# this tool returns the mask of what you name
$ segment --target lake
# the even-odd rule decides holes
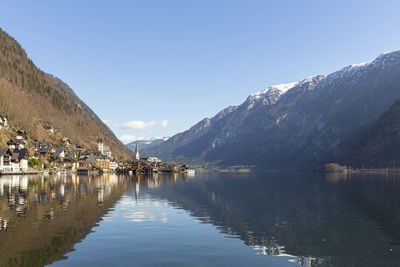
[[[161,174],[149,176],[121,176],[114,174],[104,174],[100,176],[81,176],[73,175],[48,177],[40,176],[0,176],[0,266],[242,266],[400,266],[400,177],[393,175],[362,175],[275,173],[234,174],[220,173],[190,176],[175,174]]]

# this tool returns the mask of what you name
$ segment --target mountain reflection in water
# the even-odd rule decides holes
[[[105,251],[117,265],[157,265],[161,264],[190,265],[239,265],[300,266],[400,266],[400,177],[377,175],[355,175],[349,176],[334,174],[323,175],[317,174],[308,175],[291,173],[262,173],[258,174],[201,174],[194,177],[176,175],[132,176],[118,176],[114,174],[97,176],[59,176],[55,177],[27,176],[0,177],[0,265],[19,266],[40,266],[52,263],[56,265],[84,265],[89,263],[106,266],[106,262],[95,251]],[[221,234],[216,233],[213,229],[204,225],[215,226]],[[133,248],[130,253],[124,253],[124,247]],[[220,234],[230,238],[218,239]]]
[[[400,193],[400,177],[380,175],[350,175],[337,174],[317,175],[281,174],[246,175],[216,174],[189,183],[161,187],[157,194],[174,205],[189,211],[193,217],[201,218],[202,222],[216,224],[222,233],[242,239],[246,245],[252,247],[259,253],[265,255],[296,255],[296,259],[302,266],[400,266]]]

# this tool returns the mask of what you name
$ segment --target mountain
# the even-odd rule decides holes
[[[147,148],[153,147],[169,139],[167,138],[169,137],[152,137],[154,138],[149,138],[139,139],[129,143],[126,145],[131,151],[135,151],[136,147],[136,142],[138,145],[139,150],[141,150]]]
[[[359,140],[354,145],[352,149],[345,158],[343,164],[361,168],[387,168],[400,167],[400,100],[397,100],[370,128],[365,131]]]
[[[115,136],[112,132],[82,100],[75,94],[71,88],[59,79],[44,72],[34,65],[18,42],[0,28],[0,111],[8,114],[10,120],[15,127],[26,130],[30,138],[57,142],[64,137],[68,137],[74,144],[79,144],[88,149],[95,150],[97,138],[102,138],[111,149],[114,155],[126,157],[132,154]],[[44,129],[43,124],[50,124],[55,130],[54,134]],[[3,145],[5,140],[1,140]]]
[[[400,50],[388,53],[384,53],[371,62],[351,65],[326,76],[318,75],[298,82],[274,86],[249,96],[241,105],[227,108],[210,119],[206,118],[186,131],[178,134],[161,144],[143,151],[146,155],[153,155],[170,160],[207,161],[223,165],[254,164],[263,168],[302,168],[340,160],[347,154],[356,140],[367,129],[400,97]]]

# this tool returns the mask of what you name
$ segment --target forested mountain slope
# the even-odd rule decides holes
[[[57,78],[44,72],[35,66],[18,42],[0,28],[0,111],[7,113],[11,122],[17,127],[26,130],[30,138],[43,140],[56,141],[61,137],[66,137],[70,138],[72,142],[92,150],[96,150],[96,142],[98,138],[102,138],[111,148],[114,154],[125,157],[132,154],[115,136],[112,132],[82,100],[63,82]],[[51,125],[56,129],[56,134],[51,134],[42,127],[45,122]]]

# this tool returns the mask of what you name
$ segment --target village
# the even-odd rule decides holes
[[[188,166],[184,164],[179,166],[174,162],[165,162],[155,157],[140,157],[138,145],[136,144],[135,155],[133,159],[119,159],[113,156],[110,147],[104,143],[101,138],[97,138],[97,151],[90,151],[77,144],[72,144],[68,137],[64,137],[56,144],[47,141],[29,140],[26,131],[21,129],[16,129],[10,125],[7,114],[0,112],[0,130],[8,130],[13,129],[15,133],[15,138],[10,139],[7,143],[7,147],[0,147],[0,175],[25,174],[51,174],[74,173],[82,174],[115,172],[117,173],[140,174],[163,173],[186,173],[193,174],[194,170],[189,170]],[[53,127],[46,122],[43,126],[49,132],[54,133]]]

